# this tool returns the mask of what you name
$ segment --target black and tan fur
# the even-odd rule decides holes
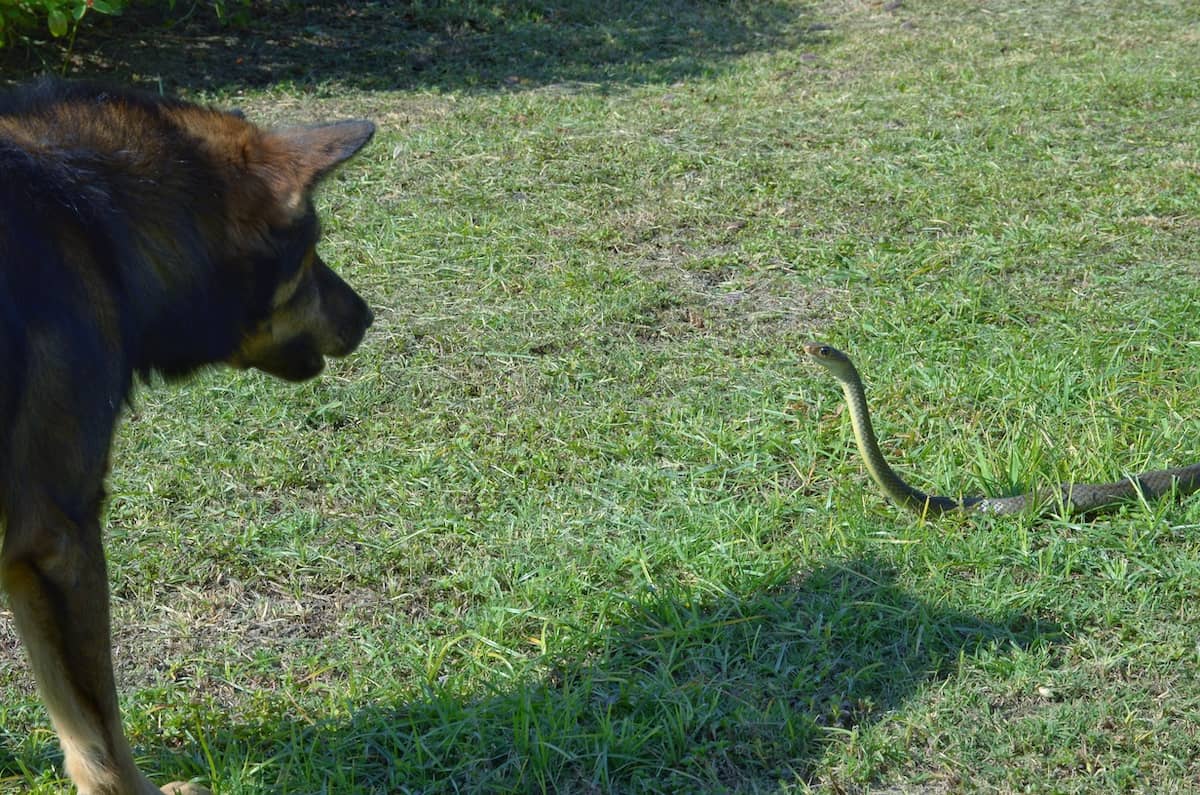
[[[368,142],[375,128],[364,120],[268,132],[233,114],[165,98],[86,84],[45,81],[0,95],[0,522],[0,578],[42,694],[65,752],[67,773],[84,795],[144,795],[161,792],[137,770],[120,724],[110,654],[107,580],[99,520],[113,429],[136,377],[157,373],[170,379],[218,362],[259,369],[285,379],[302,380],[319,374],[326,357],[350,354],[373,319],[367,305],[316,254],[319,226],[310,196],[318,181]],[[200,793],[195,785],[169,785],[166,791]]]

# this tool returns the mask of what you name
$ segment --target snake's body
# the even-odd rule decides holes
[[[1168,495],[1184,496],[1200,489],[1200,463],[1178,468],[1148,471],[1109,483],[1081,484],[1065,484],[1024,494],[998,498],[975,496],[958,499],[925,493],[909,485],[888,464],[880,451],[871,420],[861,377],[849,357],[837,349],[818,343],[806,343],[803,348],[810,357],[830,370],[842,386],[859,452],[869,473],[886,495],[904,507],[921,514],[939,514],[958,511],[969,511],[995,514],[1038,513],[1052,511],[1064,514],[1093,514],[1123,502],[1135,499],[1155,500]]]

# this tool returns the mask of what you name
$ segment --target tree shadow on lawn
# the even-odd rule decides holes
[[[421,699],[399,705],[370,705],[343,722],[244,726],[207,738],[222,768],[258,771],[248,784],[269,792],[307,792],[316,778],[338,793],[419,792],[714,792],[775,790],[779,781],[810,781],[825,746],[851,729],[868,725],[899,706],[923,685],[952,673],[963,655],[997,654],[1053,640],[1059,629],[1022,614],[991,620],[932,606],[897,586],[894,571],[876,560],[832,563],[785,584],[768,583],[750,592],[697,603],[685,593],[658,595],[631,604],[627,618],[586,653],[548,665],[540,679],[483,696],[454,694],[435,686]]]
[[[786,0],[684,0],[545,3],[541,0],[434,0],[430,2],[380,2],[376,0],[344,0],[328,3],[298,3],[281,0],[254,0],[240,22],[220,24],[204,3],[197,4],[184,20],[166,9],[168,3],[138,3],[119,18],[97,18],[82,30],[71,54],[62,40],[0,50],[0,81],[20,81],[40,72],[59,72],[66,62],[67,74],[143,83],[172,90],[221,90],[278,84],[382,90],[421,87],[456,90],[535,87],[555,83],[668,83],[718,70],[723,61],[748,53],[817,42],[827,33],[797,3]]]

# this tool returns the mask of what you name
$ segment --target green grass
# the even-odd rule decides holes
[[[108,518],[118,671],[130,733],[144,767],[161,781],[194,775],[223,793],[1064,792],[1185,792],[1200,789],[1200,534],[1200,500],[1128,508],[1093,522],[1022,518],[919,521],[883,500],[858,463],[836,383],[800,358],[798,343],[814,336],[854,352],[867,379],[886,451],[913,483],[940,493],[1003,493],[1056,480],[1092,481],[1200,460],[1199,164],[1200,10],[1187,1],[929,3],[670,3],[681,21],[668,27],[638,4],[564,4],[554,15],[534,4],[414,4],[408,24],[433,63],[381,85],[382,68],[236,93],[237,85],[201,85],[192,93],[273,121],[366,114],[381,123],[375,144],[325,189],[326,256],[379,310],[361,351],[300,388],[226,370],[141,392],[118,437]],[[8,623],[0,621],[0,792],[59,792],[59,755]]]

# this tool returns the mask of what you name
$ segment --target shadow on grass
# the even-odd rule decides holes
[[[830,564],[789,583],[769,583],[753,592],[698,603],[682,593],[658,595],[631,605],[626,619],[583,654],[551,664],[539,679],[484,695],[458,695],[434,686],[423,698],[397,706],[370,705],[340,723],[245,727],[209,738],[223,769],[258,770],[247,785],[271,792],[308,792],[316,781],[339,793],[414,792],[714,792],[774,789],[780,781],[809,781],[826,745],[896,709],[919,688],[952,672],[963,655],[1002,654],[1052,638],[1057,630],[1022,614],[993,621],[928,605],[897,586],[892,570],[874,560]]]
[[[276,84],[359,88],[369,90],[427,87],[450,90],[536,87],[561,82],[610,83],[672,82],[718,69],[724,60],[748,53],[795,45],[826,35],[794,0],[673,0],[651,3],[635,0],[548,2],[541,0],[434,0],[399,2],[363,0],[317,3],[255,0],[240,22],[221,25],[202,2],[184,19],[166,10],[167,3],[139,4],[117,19],[100,18],[82,31],[70,55],[60,41],[0,49],[0,79],[19,80],[44,71],[60,72],[65,62],[68,74],[160,85],[168,89],[215,90]]]

